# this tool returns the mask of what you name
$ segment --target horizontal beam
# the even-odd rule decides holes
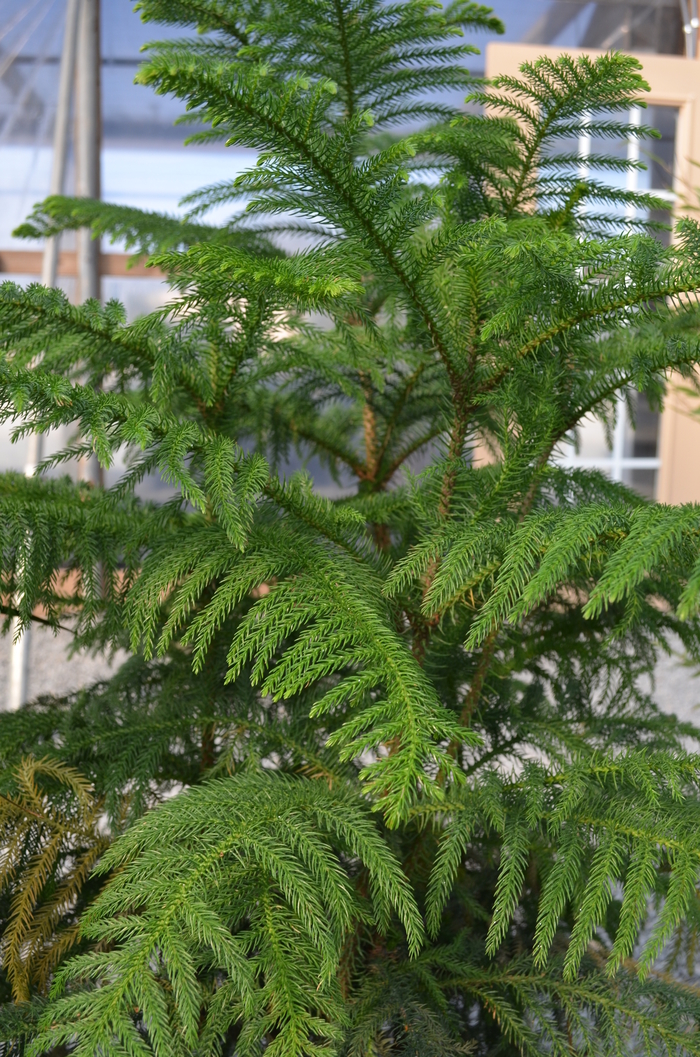
[[[136,278],[148,278],[155,279],[164,278],[164,274],[158,267],[147,267],[142,260],[135,260],[130,254],[116,253],[100,254],[99,265],[100,275]],[[43,255],[42,251],[18,250],[0,250],[0,273],[37,276],[41,276]],[[77,259],[75,251],[61,251],[59,254],[57,275],[67,277],[77,277]]]
[[[575,456],[562,456],[551,459],[554,464],[567,468],[604,469],[609,469],[614,466],[623,469],[637,470],[650,469],[659,469],[661,465],[661,459],[654,457],[628,456],[618,459],[603,456],[587,458]]]
[[[32,66],[36,64],[47,65],[58,65],[61,58],[59,54],[43,56],[32,54],[22,54],[16,56],[13,61],[15,65],[28,65]],[[138,57],[115,57],[111,58],[102,56],[100,61],[102,66],[107,67],[137,67],[144,64],[146,60],[144,56]]]

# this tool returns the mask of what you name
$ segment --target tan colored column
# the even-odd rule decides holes
[[[688,383],[676,375],[670,383],[665,409],[661,417],[659,444],[659,455],[661,462],[657,485],[657,498],[659,502],[674,504],[689,502],[700,502],[700,398],[689,391]]]

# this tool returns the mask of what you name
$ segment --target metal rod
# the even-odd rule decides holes
[[[75,69],[76,40],[78,17],[81,0],[67,0],[63,45],[62,51],[53,144],[53,151],[50,190],[50,195],[59,195],[64,193],[69,140],[70,115]],[[59,243],[58,236],[46,240],[42,265],[42,285],[53,287],[56,283]]]
[[[8,683],[6,707],[7,711],[17,711],[26,700],[27,694],[29,660],[29,649],[28,628],[19,639],[15,637],[19,631],[19,620],[16,616],[11,619],[11,658],[10,671]]]
[[[100,56],[100,0],[81,0],[78,36],[76,92],[76,192],[78,196],[96,199],[100,198],[101,126]],[[91,298],[100,299],[99,239],[93,239],[90,228],[78,229],[76,241],[79,303]],[[95,455],[81,458],[78,465],[78,479],[100,485],[102,475]]]
[[[640,141],[636,135],[631,134],[628,138],[627,145],[627,160],[638,164],[640,156]],[[639,169],[632,168],[627,171],[626,178],[626,190],[637,194],[639,181]],[[632,107],[629,112],[629,123],[631,127],[638,128],[641,123],[641,111],[639,107]],[[628,221],[635,220],[637,210],[634,202],[627,202],[625,214]]]
[[[686,51],[686,57],[691,58],[695,58],[697,53],[698,15],[698,9],[697,0],[691,0],[691,5],[689,10],[687,0],[680,0],[685,41]]]
[[[604,470],[611,470],[611,458],[601,457],[583,457],[575,455],[557,457],[556,464],[562,466],[572,468],[588,468]],[[626,456],[615,464],[620,471],[629,470],[656,470],[660,468],[661,462],[660,458],[648,457]]]
[[[11,654],[6,707],[8,711],[15,711],[23,705],[27,698],[27,693],[29,670],[29,656],[31,640],[31,628],[26,628],[21,634],[19,617],[14,616],[11,621]],[[24,472],[26,477],[33,476],[42,455],[42,438],[40,434],[32,434],[29,438]]]
[[[80,14],[78,26],[76,100],[76,194],[81,197],[100,198],[100,142],[101,138],[99,0],[80,0]],[[93,239],[90,229],[80,229],[77,234],[78,282],[78,301],[83,302],[89,298],[100,298],[99,259],[99,240]]]
[[[579,163],[578,170],[579,180],[583,183],[587,183],[590,174],[589,167],[589,159],[591,151],[591,136],[588,130],[590,120],[590,116],[586,111],[582,116],[582,130],[578,138],[578,151]],[[584,215],[587,209],[587,202],[585,193],[578,205],[577,209],[580,216]]]

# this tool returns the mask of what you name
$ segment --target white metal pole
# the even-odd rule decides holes
[[[60,70],[57,107],[54,134],[50,195],[59,195],[64,192],[69,136],[70,114],[75,68],[76,36],[78,17],[81,0],[67,0],[64,35]],[[54,286],[56,281],[58,258],[58,237],[47,239],[44,251],[42,267],[42,283],[46,286]]]
[[[50,194],[61,194],[64,189],[68,144],[72,90],[75,72],[76,34],[80,0],[67,0],[54,134]],[[29,669],[30,628],[19,637],[19,618],[13,618],[11,622],[11,655],[6,706],[8,710],[16,710],[26,701]],[[42,264],[42,283],[47,286],[55,286],[58,260],[58,238],[46,239]],[[24,472],[27,477],[33,476],[42,457],[42,438],[40,434],[34,434],[29,437]]]
[[[101,131],[100,80],[99,0],[80,0],[80,13],[78,28],[76,94],[76,194],[81,197],[100,198],[100,149]],[[89,298],[100,298],[99,258],[99,240],[92,239],[90,229],[82,229],[77,233],[78,301],[82,302]]]
[[[80,16],[78,26],[76,95],[76,195],[96,199],[101,195],[101,139],[100,0],[80,0]],[[82,303],[89,298],[100,299],[99,240],[93,238],[89,228],[77,231],[78,302]],[[100,483],[100,470],[96,457],[81,457],[78,468],[78,479],[96,484]]]
[[[620,393],[617,397],[616,406],[616,420],[613,438],[613,446],[611,462],[611,478],[617,482],[622,482],[623,478],[627,424],[627,407],[624,394]],[[627,146],[627,157],[628,161],[638,162],[640,154],[639,147],[639,139],[632,134],[628,139]],[[634,192],[638,191],[638,171],[635,167],[627,172],[626,181],[626,190]],[[632,107],[629,113],[629,124],[635,127],[639,127],[641,120],[641,110],[637,107]],[[626,220],[633,220],[636,215],[636,207],[633,201],[626,205]]]
[[[630,134],[627,145],[627,161],[639,163],[640,153],[639,137]],[[639,172],[638,168],[631,168],[626,175],[626,191],[637,193],[639,186]],[[629,125],[639,129],[641,122],[641,108],[632,106],[629,113]],[[626,220],[633,220],[636,216],[636,207],[633,201],[626,206]]]
[[[582,115],[582,126],[583,130],[578,138],[578,155],[579,159],[578,174],[581,182],[586,182],[590,176],[589,167],[589,159],[591,151],[591,137],[590,132],[586,130],[589,123],[589,116],[587,112]],[[587,208],[587,202],[585,196],[577,208],[579,215],[584,215]]]
[[[683,27],[683,31],[685,39],[685,45],[686,57],[691,58],[695,58],[695,40],[696,34],[692,25],[691,16],[689,12],[687,0],[680,0]]]
[[[26,628],[20,636],[19,617],[13,617],[11,621],[11,647],[10,670],[6,705],[7,711],[16,711],[27,700],[27,692],[29,669],[29,655],[31,639],[31,628]],[[34,434],[29,437],[27,456],[24,470],[25,476],[32,477],[41,458],[41,435]]]
[[[584,113],[582,117],[582,126],[584,130],[579,136],[578,145],[579,168],[578,169],[580,180],[586,180],[589,175],[589,160],[591,149],[591,137],[590,133],[587,129],[589,124],[589,113]]]

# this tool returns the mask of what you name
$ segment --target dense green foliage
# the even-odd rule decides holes
[[[0,414],[22,436],[69,426],[75,438],[33,478],[0,477],[1,558],[6,613],[73,627],[78,647],[131,652],[111,681],[0,716],[0,922],[5,1053],[103,1055],[363,1055],[700,1053],[700,992],[673,969],[693,974],[700,912],[700,758],[688,752],[700,732],[660,713],[645,688],[660,653],[679,637],[691,659],[700,660],[700,508],[653,505],[598,473],[561,469],[552,455],[590,412],[611,424],[618,391],[646,391],[659,404],[669,375],[700,365],[696,290],[700,285],[700,228],[684,220],[667,250],[642,219],[653,200],[631,195],[580,176],[576,142],[582,130],[603,141],[651,134],[626,118],[646,89],[635,60],[620,56],[529,64],[519,80],[470,83],[464,29],[500,27],[488,10],[459,0],[444,10],[418,0],[141,0],[141,17],[203,34],[154,46],[138,80],[186,102],[197,139],[255,148],[258,162],[236,180],[192,194],[187,221],[63,197],[46,200],[21,230],[34,237],[82,227],[119,239],[166,271],[172,296],[167,308],[127,324],[119,304],[71,306],[57,290],[0,286]],[[61,468],[89,455],[108,467],[123,455],[128,469],[113,488],[74,483]],[[139,499],[141,482],[157,472],[173,491],[161,505]],[[627,168],[614,151],[590,160],[599,173]],[[198,218],[230,202],[232,220],[218,228]],[[299,462],[337,483],[327,499]]]

